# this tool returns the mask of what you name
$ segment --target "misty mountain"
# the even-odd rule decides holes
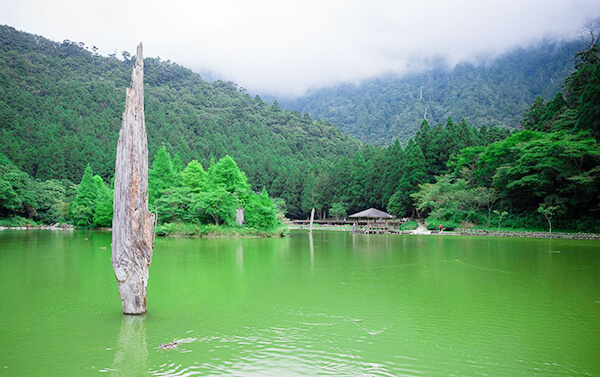
[[[497,126],[512,129],[520,128],[520,123],[526,110],[538,95],[548,100],[561,90],[562,81],[573,71],[573,55],[583,46],[578,42],[543,42],[533,47],[517,49],[503,55],[493,61],[479,64],[461,63],[451,70],[439,67],[420,73],[402,77],[389,76],[368,80],[356,85],[347,84],[310,91],[307,95],[293,99],[279,99],[279,104],[283,108],[309,114],[313,117],[327,120],[337,125],[341,131],[370,144],[387,145],[395,139],[405,142],[416,133],[424,117],[432,124],[446,121],[449,116],[458,121],[463,118],[472,126]]]

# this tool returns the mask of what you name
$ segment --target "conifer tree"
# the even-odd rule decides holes
[[[93,225],[99,227],[109,227],[112,225],[113,211],[113,191],[106,186],[102,180],[98,188],[98,193],[96,201],[93,219]],[[97,174],[94,178],[98,177],[101,181],[101,178]]]
[[[360,151],[356,153],[352,162],[352,169],[350,173],[349,193],[350,197],[350,207],[352,212],[358,211],[365,208],[367,204],[367,187],[369,176],[365,159]]]
[[[250,192],[250,186],[248,183],[245,173],[240,170],[236,162],[228,154],[213,165],[209,169],[207,173],[207,183],[209,188],[213,188],[218,187],[222,188],[234,198],[239,205],[244,206]]]
[[[173,187],[175,183],[175,173],[171,156],[166,149],[164,143],[159,149],[154,159],[152,166],[148,173],[149,208],[152,208],[156,200],[160,198],[163,190]]]
[[[403,169],[403,174],[398,184],[397,189],[388,202],[387,211],[395,215],[413,215],[414,207],[410,195],[418,190],[418,185],[427,182],[428,178],[425,167],[425,159],[419,145],[411,139],[408,144],[404,152]]]
[[[93,219],[98,192],[98,184],[93,175],[91,167],[88,163],[85,169],[81,182],[78,188],[77,193],[70,207],[70,216],[75,226],[92,226],[94,223]]]
[[[206,183],[206,173],[203,168],[201,164],[196,160],[192,160],[185,168],[182,173],[182,185],[187,187],[193,192],[198,192],[202,191]]]

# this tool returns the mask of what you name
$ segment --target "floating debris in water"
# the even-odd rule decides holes
[[[159,347],[159,348],[164,350],[176,348],[179,344],[186,343],[190,343],[196,340],[198,338],[187,338],[183,339],[175,340],[169,343],[161,343]]]
[[[177,347],[180,343],[177,341],[172,341],[174,342],[166,343],[161,343],[159,347],[161,349],[171,349]]]

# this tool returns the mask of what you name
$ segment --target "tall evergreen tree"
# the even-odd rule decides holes
[[[398,184],[397,189],[390,199],[387,208],[388,212],[397,215],[414,215],[415,208],[410,195],[418,190],[418,185],[428,182],[429,177],[426,172],[425,161],[422,151],[419,145],[411,139],[408,144],[404,152],[403,169],[403,174]]]
[[[181,174],[182,178],[182,185],[187,187],[193,192],[198,192],[202,191],[206,183],[206,173],[201,164],[195,160],[191,160],[185,168]]]
[[[164,143],[159,149],[150,168],[148,174],[149,207],[153,207],[156,200],[160,198],[163,190],[173,187],[175,184],[176,178],[171,156],[168,152]]]
[[[350,209],[352,213],[363,209],[368,205],[367,192],[369,173],[367,169],[367,165],[362,153],[359,150],[355,155],[352,161],[352,169],[350,173],[349,190],[348,190],[350,197]]]
[[[99,175],[95,175],[94,178],[96,180],[97,188],[98,188],[96,201],[93,218],[93,225],[99,227],[112,227],[113,211],[113,191],[106,186],[102,179]]]
[[[243,206],[248,198],[250,191],[250,186],[248,183],[245,173],[240,170],[236,162],[228,155],[219,160],[219,161],[208,169],[207,176],[207,183],[209,190],[215,187],[219,187],[222,188],[232,196],[236,202],[238,206]]]
[[[94,178],[91,166],[88,164],[85,169],[81,182],[77,190],[77,193],[70,207],[70,215],[71,219],[76,226],[92,226],[94,223],[94,214],[98,192],[98,183]]]

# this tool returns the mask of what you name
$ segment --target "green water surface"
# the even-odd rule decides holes
[[[147,316],[123,316],[110,260],[111,232],[0,231],[0,375],[5,376],[196,376],[600,376],[600,243],[596,241],[439,236],[357,235],[342,232],[296,232],[287,238],[213,239],[157,238],[150,273]],[[183,342],[172,350],[161,350],[158,345],[176,340]]]

